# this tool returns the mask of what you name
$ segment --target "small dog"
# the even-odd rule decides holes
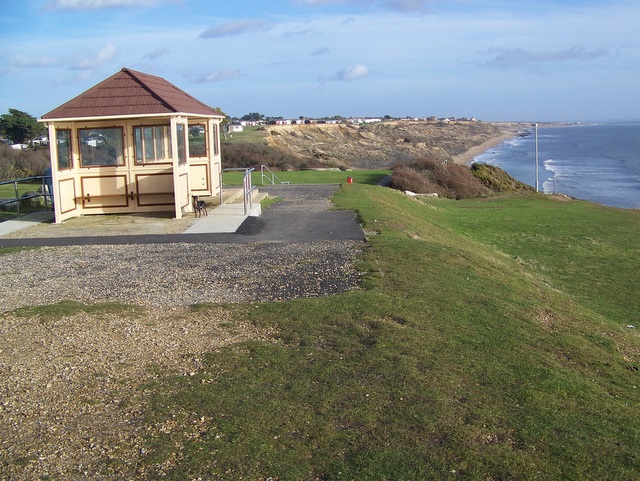
[[[205,217],[209,215],[207,211],[205,202],[203,200],[199,200],[199,196],[192,196],[193,202],[193,206],[194,212],[196,217],[201,217],[204,212]]]

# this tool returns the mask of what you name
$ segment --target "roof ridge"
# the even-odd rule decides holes
[[[139,77],[139,75],[143,75],[148,77],[152,77],[165,82],[171,83],[160,77],[155,76],[136,71],[125,67],[120,71],[127,74],[135,81],[145,90],[164,105],[170,110],[177,113],[177,109],[156,92],[143,81]],[[172,84],[171,84],[174,88],[176,87]]]

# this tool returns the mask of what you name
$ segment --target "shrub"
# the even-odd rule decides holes
[[[0,180],[8,180],[27,177],[43,175],[46,168],[50,165],[49,154],[49,150],[41,148],[37,149],[15,150],[8,146],[4,145],[0,145]]]
[[[391,187],[398,190],[415,192],[416,193],[437,193],[438,195],[442,195],[443,191],[438,185],[431,181],[424,171],[420,171],[413,167],[408,165],[402,165],[394,168],[393,173]]]
[[[458,199],[476,197],[486,194],[490,191],[472,174],[469,168],[458,164],[446,163],[438,159],[429,157],[416,158],[411,164],[399,164],[393,168],[393,174],[392,187],[401,190],[408,190],[420,194],[435,193],[441,196]]]
[[[222,143],[222,160],[223,168],[240,167],[252,167],[257,168],[261,165],[267,165],[271,168],[282,170],[299,169],[301,165],[305,165],[310,168],[324,166],[321,162],[316,161],[311,157],[297,157],[289,153],[278,150],[267,145],[251,143]]]
[[[489,191],[478,179],[474,177],[469,168],[465,166],[457,164],[442,164],[433,171],[436,178],[436,182],[446,188],[448,192],[447,197],[459,199],[477,197],[487,194]]]
[[[474,163],[471,167],[471,172],[483,185],[492,190],[497,192],[514,191],[534,191],[534,188],[513,178],[503,170],[497,167],[486,164],[478,163]]]

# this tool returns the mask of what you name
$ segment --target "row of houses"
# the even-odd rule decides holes
[[[346,123],[355,124],[365,124],[386,121],[395,121],[402,120],[406,121],[441,122],[445,123],[456,122],[475,122],[479,121],[475,117],[469,118],[464,117],[460,118],[452,117],[445,117],[441,118],[433,117],[413,117],[393,118],[388,116],[384,118],[374,117],[355,117],[335,119],[313,119],[309,118],[287,119],[281,118],[266,120],[243,120],[233,119],[227,126],[227,132],[242,132],[245,127],[273,125],[292,125],[325,124],[342,124]]]
[[[242,132],[245,127],[273,125],[299,125],[322,124],[341,124],[346,123],[357,124],[361,124],[378,122],[382,122],[383,118],[359,117],[351,117],[353,118],[341,119],[314,119],[308,118],[288,119],[280,118],[276,119],[255,121],[251,120],[241,120],[235,119],[227,125],[227,131],[232,133],[235,132]]]

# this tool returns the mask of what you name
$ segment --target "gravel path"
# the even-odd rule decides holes
[[[355,285],[359,278],[353,264],[354,258],[361,251],[362,243],[353,241],[323,241],[289,244],[280,243],[232,244],[183,244],[111,245],[48,247],[20,251],[2,256],[2,268],[0,272],[0,296],[3,311],[23,306],[50,304],[66,299],[88,302],[116,301],[154,307],[185,306],[201,302],[225,303],[230,302],[265,301],[329,295],[345,291]]]

